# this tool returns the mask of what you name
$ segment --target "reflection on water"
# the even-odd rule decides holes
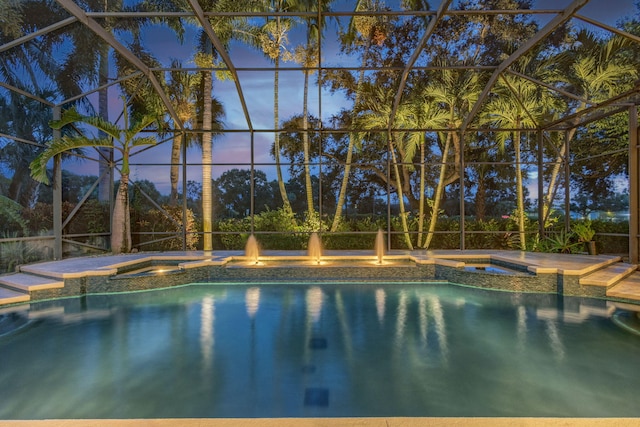
[[[252,319],[254,318],[259,308],[260,300],[260,287],[251,287],[246,290],[245,300],[247,315]]]
[[[306,300],[307,314],[309,319],[311,319],[312,323],[317,323],[320,317],[320,314],[322,310],[323,298],[322,289],[316,286],[308,288],[306,292]]]
[[[377,314],[379,322],[382,323],[384,322],[385,310],[386,297],[386,293],[384,289],[378,288],[375,292],[375,297]]]
[[[396,330],[395,337],[396,345],[402,345],[404,338],[404,332],[406,324],[407,319],[407,292],[402,289],[399,294],[397,310],[396,323]]]
[[[214,334],[215,312],[215,300],[213,296],[205,296],[202,300],[200,322],[201,326],[200,331],[200,342],[203,365],[203,370],[205,375],[210,373],[212,361],[212,357],[215,340]]]
[[[27,316],[35,321],[0,338],[0,382],[21,385],[0,390],[0,419],[41,418],[121,418],[373,416],[522,416],[639,417],[640,409],[634,399],[640,379],[636,356],[640,353],[640,338],[616,326],[610,318],[615,308],[603,301],[543,295],[512,294],[433,284],[423,286],[398,284],[296,285],[243,286],[201,285],[124,295],[98,296],[32,304]]]

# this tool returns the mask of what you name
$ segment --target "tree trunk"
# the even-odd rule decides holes
[[[212,212],[213,208],[212,203],[212,136],[211,132],[212,120],[212,71],[205,71],[203,74],[203,88],[204,92],[203,97],[204,107],[203,111],[202,136],[202,199],[203,241],[203,251],[212,251]]]
[[[120,183],[116,197],[114,207],[111,230],[111,249],[114,254],[127,253],[131,251],[131,236],[130,223],[129,200],[128,190],[129,174],[123,172],[121,176]]]
[[[179,170],[180,154],[182,142],[182,135],[178,133],[174,135],[172,142],[171,158],[170,175],[170,180],[171,186],[169,204],[174,207],[177,203],[178,193],[177,189],[179,178]]]
[[[309,137],[307,132],[308,126],[308,95],[309,75],[309,71],[305,69],[304,74],[303,107],[303,142],[304,160],[305,184],[307,203],[307,209],[309,217],[312,218],[315,212],[313,201],[313,193],[310,170],[310,154]]]
[[[402,185],[400,177],[400,173],[392,139],[389,135],[389,148],[392,159],[393,165],[396,181],[396,191],[399,199],[400,215],[404,234],[405,242],[409,250],[413,250],[413,246],[411,240],[408,227],[407,219],[407,215],[405,210],[404,199],[404,194],[402,189]]]
[[[352,158],[352,154],[355,146],[356,138],[353,133],[349,133],[349,142],[347,150],[344,173],[336,206],[336,210],[330,232],[336,232],[342,218],[342,211],[346,196],[347,186],[349,180]],[[363,67],[360,71],[355,93],[354,108],[359,102],[362,84],[364,80],[364,68],[366,64],[371,43],[370,39],[367,39],[365,50],[363,55],[362,66]]]
[[[572,128],[563,140],[560,150],[555,160],[549,181],[549,185],[543,199],[543,213],[542,220],[546,223],[549,216],[555,195],[558,178],[566,154],[567,144],[573,137],[575,135],[576,129]],[[578,111],[583,110],[580,107]]]
[[[274,60],[274,66],[275,70],[274,79],[274,128],[275,132],[274,137],[274,155],[275,159],[278,185],[283,204],[283,208],[287,214],[292,214],[292,209],[288,197],[282,173],[280,155],[280,135],[278,131],[279,127],[279,55]]]
[[[441,167],[438,184],[434,196],[429,228],[423,248],[428,249],[434,234],[439,211],[440,201],[441,203],[442,195],[445,185],[445,178],[448,156],[448,152],[452,137],[451,131],[447,136],[445,146],[443,150]]]

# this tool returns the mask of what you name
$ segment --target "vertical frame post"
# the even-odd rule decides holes
[[[182,133],[181,137],[182,165],[182,191],[183,195],[182,200],[182,211],[183,225],[182,229],[183,235],[183,251],[186,251],[187,247],[187,224],[188,218],[187,213],[188,209],[187,200],[187,193],[188,189],[187,184],[187,169],[186,165],[187,147],[187,137],[185,133]]]
[[[53,223],[54,245],[53,257],[56,261],[62,259],[62,184],[61,161],[61,154],[54,155],[53,175]],[[61,106],[56,106],[52,108],[53,120],[60,120],[61,116]],[[53,129],[53,138],[56,139],[61,138],[61,129]]]
[[[629,262],[632,264],[638,264],[639,260],[639,249],[640,245],[639,234],[640,210],[639,197],[640,199],[640,173],[640,163],[638,132],[638,119],[637,106],[629,106],[629,153],[628,157],[629,165],[629,252]]]
[[[564,205],[565,215],[565,231],[569,232],[570,226],[570,148],[569,131],[567,130],[564,134],[565,144],[566,148],[565,153],[564,163],[565,197]]]
[[[459,177],[460,195],[459,205],[460,213],[460,250],[465,250],[465,183],[464,181],[465,177],[465,134],[463,130],[460,134],[460,179]]]
[[[540,239],[544,238],[545,234],[544,202],[544,152],[543,148],[544,136],[543,130],[538,129],[537,136],[537,163],[538,173],[537,180],[538,196],[537,200],[538,220],[538,230]]]

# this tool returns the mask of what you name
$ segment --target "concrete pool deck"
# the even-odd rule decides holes
[[[595,297],[640,304],[640,272],[637,265],[625,263],[620,256],[606,255],[553,254],[515,251],[473,250],[466,251],[452,250],[434,251],[391,251],[385,254],[384,260],[389,268],[403,261],[427,268],[432,268],[430,280],[441,280],[465,284],[460,279],[467,275],[465,269],[480,260],[515,267],[530,276],[546,277],[546,287],[530,288],[532,281],[521,277],[513,277],[513,281],[519,283],[511,290],[528,291],[557,292],[566,295]],[[103,292],[115,292],[132,288],[124,288],[126,282],[111,279],[123,278],[122,272],[145,266],[167,263],[173,265],[176,272],[194,272],[198,270],[218,268],[221,273],[227,265],[242,266],[241,260],[247,260],[242,251],[216,251],[208,253],[201,251],[177,252],[145,252],[129,254],[79,257],[19,266],[19,272],[0,276],[0,306],[32,302],[37,300],[90,293],[93,288]],[[305,251],[265,251],[259,258],[266,265],[246,267],[255,276],[275,265],[308,261]],[[375,257],[372,251],[325,251],[321,258],[328,268],[340,263],[344,266],[351,262],[364,267],[364,260],[372,264]],[[209,280],[212,275],[192,275],[186,283]],[[92,284],[100,280],[109,282],[108,286],[92,288]],[[315,278],[321,277],[324,266],[318,266],[315,272]],[[372,276],[385,270],[372,270],[377,267],[370,265]],[[401,282],[402,277],[387,273]],[[476,273],[485,273],[476,269]],[[166,286],[173,286],[169,281]]]

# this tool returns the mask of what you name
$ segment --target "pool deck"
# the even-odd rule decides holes
[[[579,283],[579,291],[585,296],[602,297],[620,301],[640,304],[640,272],[637,265],[625,263],[620,256],[606,255],[554,254],[513,251],[477,250],[462,251],[456,250],[435,251],[390,251],[384,255],[384,260],[390,264],[399,259],[409,260],[421,265],[438,265],[452,268],[463,269],[466,263],[480,258],[519,266],[532,274],[558,274]],[[106,277],[118,274],[119,269],[136,266],[145,262],[161,263],[165,261],[179,264],[184,269],[212,266],[223,266],[231,260],[245,259],[243,251],[215,251],[206,253],[202,251],[176,252],[143,252],[130,254],[91,256],[64,259],[20,266],[17,273],[0,275],[0,306],[27,303],[36,299],[31,296],[35,292],[63,288],[66,280],[99,276]],[[372,251],[325,251],[321,259],[329,264],[334,260],[347,261],[351,260],[376,259]],[[267,266],[273,260],[286,264],[287,259],[294,262],[308,259],[305,251],[264,251],[260,258]]]

